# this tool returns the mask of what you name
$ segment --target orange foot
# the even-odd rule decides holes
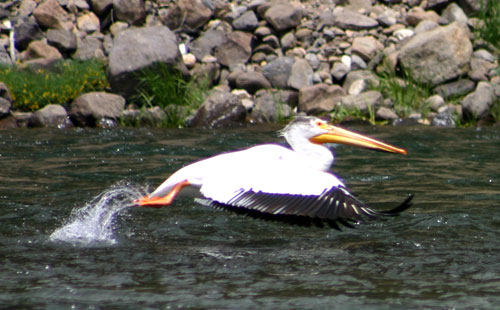
[[[190,185],[189,181],[185,180],[174,185],[170,192],[166,196],[160,197],[157,196],[153,197],[146,196],[133,202],[136,203],[140,206],[147,207],[152,207],[159,208],[168,205],[170,205],[181,189],[185,187]]]

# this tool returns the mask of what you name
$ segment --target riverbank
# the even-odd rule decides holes
[[[65,59],[90,60],[97,59],[105,63],[109,88],[103,91],[92,91],[79,94],[67,102],[54,102],[35,111],[20,110],[7,84],[0,87],[0,128],[25,127],[48,127],[141,125],[160,126],[169,118],[180,117],[182,126],[222,127],[239,123],[279,122],[299,114],[320,115],[335,121],[357,118],[372,123],[413,123],[452,127],[468,124],[498,122],[500,115],[500,78],[498,74],[498,49],[476,35],[483,21],[477,18],[481,8],[479,0],[449,1],[445,0],[425,1],[413,0],[391,1],[351,0],[336,4],[313,0],[304,2],[255,0],[246,2],[181,0],[177,1],[110,0],[68,1],[50,0],[38,2],[29,0],[1,3],[0,15],[5,17],[0,38],[0,64],[9,65],[50,68],[52,64]],[[180,73],[184,80],[200,80],[207,84],[209,90],[198,104],[187,106],[173,106],[161,101],[157,106],[146,105],[138,100],[140,73],[147,69],[156,69],[159,64]],[[149,93],[151,103],[156,93]]]

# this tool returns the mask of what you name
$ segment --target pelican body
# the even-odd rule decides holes
[[[339,224],[351,227],[356,223],[387,216],[396,215],[410,206],[411,196],[394,209],[386,211],[377,211],[368,207],[349,192],[343,182],[329,171],[335,156],[324,143],[337,143],[351,145],[390,153],[407,154],[405,150],[342,128],[328,124],[319,118],[302,116],[294,119],[280,132],[290,147],[273,144],[265,144],[238,151],[220,154],[185,166],[173,174],[148,196],[136,201],[139,206],[148,207],[163,207],[171,204],[178,195],[188,195],[195,198],[197,202],[261,218],[278,220],[294,224],[323,226],[326,222],[332,228],[340,229]]]

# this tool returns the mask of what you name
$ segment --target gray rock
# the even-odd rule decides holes
[[[432,111],[437,112],[438,112],[439,108],[445,105],[445,102],[443,98],[439,95],[433,95],[426,99],[425,104],[425,105],[430,107]]]
[[[299,92],[299,99],[298,108],[300,112],[304,112],[308,114],[318,114],[322,113],[329,112],[340,102],[341,98],[345,95],[345,91],[338,85],[317,84],[315,85],[301,88]]]
[[[120,118],[125,105],[125,99],[121,96],[103,92],[89,92],[81,95],[74,100],[71,105],[69,114],[74,123],[80,126],[89,126],[93,127],[98,125],[104,119],[116,120]]]
[[[98,17],[92,12],[87,12],[77,17],[77,22],[76,20],[77,28],[81,31],[82,31],[86,33],[92,33],[98,31],[100,31],[100,21]]]
[[[42,41],[34,41],[29,44],[27,49],[24,55],[24,60],[30,60],[42,58],[44,59],[53,60],[62,59],[61,53],[54,47],[47,44]]]
[[[315,70],[319,68],[321,64],[321,63],[317,55],[313,53],[307,53],[305,57],[304,58],[309,64],[313,70]]]
[[[313,85],[313,70],[306,59],[297,59],[292,66],[290,74],[288,81],[288,86],[293,89],[299,90],[304,87]]]
[[[69,53],[74,51],[77,47],[77,41],[76,37],[74,33],[70,31],[62,29],[48,29],[46,34],[47,38],[47,42],[51,45],[55,47],[62,53]]]
[[[436,114],[432,119],[431,124],[432,126],[443,127],[456,127],[456,123],[453,114],[449,112],[443,112]]]
[[[10,101],[9,101],[4,98],[0,97],[0,119],[6,117],[8,114],[9,116],[10,110],[12,105]]]
[[[473,57],[471,60],[470,65],[471,66],[470,70],[468,74],[471,80],[476,81],[488,81],[488,74],[490,70],[497,67],[495,64],[485,60],[478,58]]]
[[[422,20],[422,21],[418,23],[418,24],[415,28],[415,33],[419,33],[423,32],[430,31],[439,27],[439,25],[437,22],[430,20]]]
[[[0,98],[2,98],[6,100],[11,103],[12,103],[13,100],[9,90],[7,86],[7,85],[2,82],[0,82]]]
[[[287,3],[278,3],[271,6],[265,13],[265,19],[276,31],[281,32],[288,30],[297,26],[300,24],[302,16],[302,11],[294,6]]]
[[[384,49],[384,45],[372,36],[365,36],[363,37],[358,37],[354,38],[352,46],[352,52],[357,54],[365,61],[369,61],[373,58],[380,52]]]
[[[132,25],[140,25],[144,22],[146,15],[145,5],[143,0],[113,0],[113,12],[116,20],[122,21]]]
[[[466,121],[471,120],[480,120],[485,118],[489,115],[491,106],[496,98],[494,89],[490,83],[484,82],[479,82],[477,86],[475,91],[469,94],[461,101],[461,105],[463,110],[463,117]]]
[[[416,6],[412,8],[411,8],[406,15],[406,20],[408,24],[414,27],[424,20],[430,20],[435,22],[439,22],[440,17],[439,16],[436,12],[432,11],[425,11],[420,7]]]
[[[247,111],[245,107],[237,96],[225,91],[213,91],[206,99],[202,105],[197,111],[193,118],[190,122],[190,126],[197,127],[207,127],[211,128],[218,127],[223,127],[238,124],[244,121],[246,117]]]
[[[281,46],[283,49],[284,50],[290,49],[296,46],[297,42],[296,38],[293,32],[289,32],[282,36],[281,40]]]
[[[194,30],[200,28],[207,23],[210,19],[213,13],[209,1],[191,0],[181,0],[177,2],[180,9],[181,9],[184,25],[189,30]]]
[[[351,57],[351,69],[354,70],[362,70],[367,68],[367,65],[365,61],[361,57],[356,54],[353,54]]]
[[[496,58],[495,56],[488,51],[484,49],[480,49],[473,52],[473,58],[476,58],[484,60],[490,62],[495,62]]]
[[[480,10],[482,1],[480,0],[458,0],[458,4],[459,4],[461,8],[463,8],[467,15],[473,15],[477,14]]]
[[[62,128],[69,128],[73,126],[65,109],[61,105],[55,104],[50,104],[34,112],[31,116],[29,120],[29,127],[39,127]]]
[[[442,8],[451,1],[449,0],[428,0],[427,4],[425,8],[434,10]]]
[[[378,21],[370,17],[360,14],[356,12],[338,7],[335,9],[333,17],[333,25],[343,29],[361,30],[374,28],[378,26]]]
[[[77,39],[77,49],[72,58],[83,60],[87,60],[95,58],[100,59],[105,59],[105,55],[103,49],[103,44],[101,39],[97,37],[93,36],[86,36],[80,39]]]
[[[238,31],[234,31],[227,35],[227,39],[225,43],[215,48],[215,52],[214,55],[217,59],[219,63],[228,67],[232,67],[233,65],[246,63],[250,59],[252,52],[252,36],[250,33]]]
[[[262,38],[262,42],[267,45],[268,45],[272,48],[275,49],[280,47],[280,41],[278,37],[272,34]],[[290,33],[288,33],[284,35],[282,39],[283,41],[283,38],[288,37],[288,34]],[[286,42],[289,39],[285,39]],[[292,36],[293,38],[293,34],[292,32]]]
[[[41,3],[33,10],[33,14],[37,21],[39,25],[43,27],[50,28],[70,30],[73,28],[73,16],[63,9],[57,0],[48,0]]]
[[[17,123],[16,117],[13,115],[11,115],[4,118],[0,118],[0,129],[8,129],[17,128],[19,127]]]
[[[175,34],[166,27],[162,26],[154,26],[156,27],[133,28],[122,31],[115,38],[109,55],[108,76],[113,92],[128,97],[134,95],[136,91],[137,80],[137,76],[140,71],[154,65],[159,62],[179,71],[185,75],[189,74],[183,62],[178,46]]]
[[[383,105],[383,101],[384,101],[383,97],[381,93],[377,91],[367,91],[357,95],[348,95],[341,98],[340,105],[350,110],[358,110],[363,113],[368,114],[369,110],[375,111],[375,109]]]
[[[254,94],[257,90],[262,89],[266,89],[271,88],[271,84],[265,77],[261,72],[250,71],[248,72],[242,72],[236,77],[235,81],[236,87],[247,90],[249,93]]]
[[[395,120],[399,118],[397,114],[391,109],[386,107],[379,107],[376,112],[376,114],[375,116],[377,120],[391,120],[389,121]]]
[[[412,75],[415,80],[435,86],[439,84],[457,77],[467,72],[472,54],[472,45],[469,39],[469,32],[457,23],[453,23],[447,26],[437,28],[433,30],[417,34],[410,39],[401,49],[398,55],[401,66]]]
[[[166,120],[167,116],[166,112],[162,110],[159,106],[154,107],[143,110],[129,109],[122,111],[121,119],[121,123],[127,126],[137,126],[156,127],[160,127]]]
[[[452,83],[443,84],[435,88],[434,92],[438,94],[445,99],[452,97],[461,96],[473,91],[476,85],[473,81],[466,79],[461,79]]]
[[[366,70],[358,70],[354,71],[350,71],[345,78],[343,85],[344,90],[348,93],[357,93],[352,91],[353,84],[360,82],[355,82],[360,80],[365,83],[361,84],[365,86],[358,92],[358,94],[365,90],[368,87],[377,87],[380,83],[378,78],[372,71]]]
[[[288,80],[290,76],[292,67],[294,62],[293,58],[289,57],[279,57],[274,60],[270,62],[263,67],[263,73],[266,78],[270,81],[273,87],[280,88],[284,89],[288,87]]]
[[[345,64],[341,62],[335,62],[333,65],[331,72],[330,70],[331,75],[335,78],[335,80],[339,82],[342,81],[342,80],[350,70],[350,67]]]
[[[227,30],[223,27],[219,27],[214,29],[211,29],[203,33],[196,39],[195,39],[190,47],[190,51],[195,55],[197,59],[201,59],[207,55],[211,55],[216,47],[224,44],[227,40]]]
[[[33,16],[29,16],[31,17],[26,17],[18,20],[14,27],[15,31],[15,45],[17,49],[22,50],[26,49],[30,42],[42,39],[44,35],[38,24],[36,20]]]
[[[468,18],[460,6],[459,6],[455,3],[450,3],[443,11],[441,15],[444,18],[450,23],[453,22],[457,22],[467,26],[468,21]]]
[[[291,116],[293,112],[290,105],[289,105],[281,92],[266,92],[256,97],[255,101],[256,101],[251,113],[251,119],[256,122],[262,123],[275,122],[282,120]],[[295,92],[295,100],[297,100],[297,95]]]
[[[257,28],[258,24],[258,20],[257,17],[253,11],[248,11],[233,21],[233,25],[234,29],[244,31],[248,31],[250,32]]]
[[[0,46],[0,65],[10,66],[13,64],[8,51],[6,50],[4,46]]]

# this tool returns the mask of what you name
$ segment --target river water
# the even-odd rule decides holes
[[[376,208],[390,208],[411,193],[415,194],[414,206],[399,217],[382,222],[370,223],[340,232],[329,229],[299,227],[257,220],[198,205],[187,199],[179,199],[171,206],[160,209],[131,207],[130,201],[152,190],[177,169],[195,160],[221,152],[267,142],[279,142],[275,127],[250,127],[228,130],[77,129],[67,130],[34,130],[24,129],[0,131],[0,309],[368,309],[494,309],[500,306],[500,128],[447,129],[420,127],[353,127],[358,131],[408,149],[408,156],[379,153],[346,146],[335,147],[337,158],[334,170],[361,199]]]

